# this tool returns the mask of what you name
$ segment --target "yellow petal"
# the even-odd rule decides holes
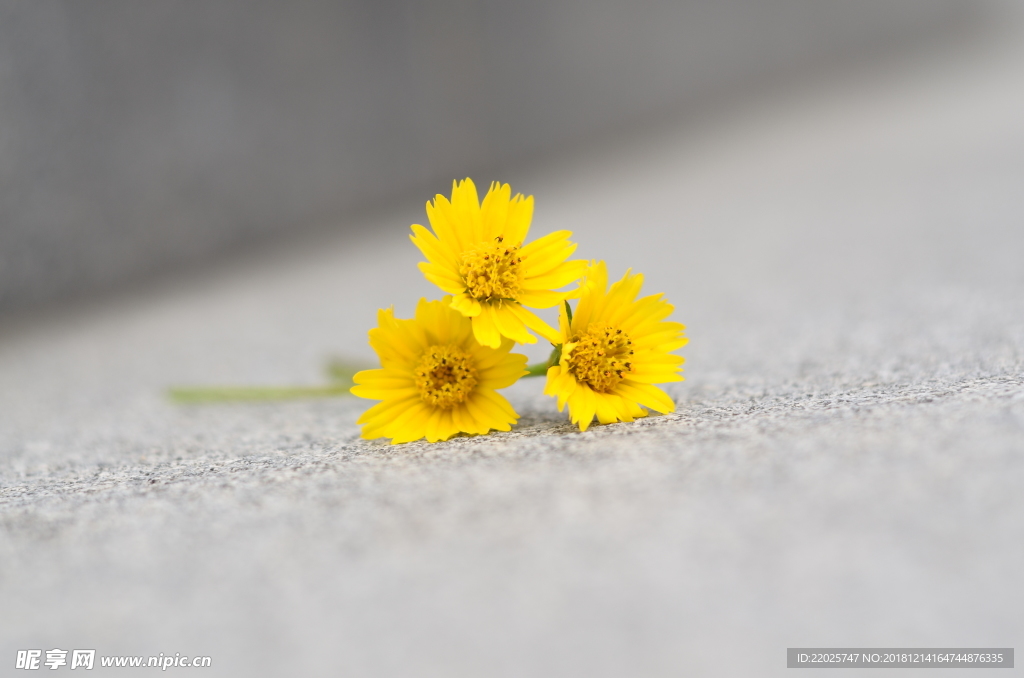
[[[619,421],[630,422],[634,421],[634,416],[631,412],[636,408],[630,408],[630,403],[615,393],[605,394],[605,400],[608,405],[613,408]]]
[[[433,203],[427,202],[426,209],[428,219],[434,232],[437,236],[439,241],[447,246],[457,254],[465,251],[470,243],[456,221],[451,204],[445,196],[437,194]]]
[[[609,424],[619,421],[619,416],[608,394],[599,393],[595,393],[596,416],[601,424]]]
[[[509,304],[508,307],[525,325],[552,343],[557,344],[563,342],[560,334],[532,312],[518,304]]]
[[[579,280],[583,274],[587,263],[579,259],[562,263],[543,275],[525,278],[523,284],[526,289],[553,289],[563,287]]]
[[[479,395],[480,399],[489,403],[500,415],[502,426],[491,426],[498,430],[510,430],[510,424],[515,423],[518,419],[518,415],[507,400],[504,397],[492,390],[486,389],[479,389],[475,392]]]
[[[678,348],[687,343],[687,339],[681,335],[685,328],[681,323],[667,322],[660,322],[653,331],[639,335],[633,338],[634,348],[654,348],[666,344],[678,344],[679,341],[683,342],[674,348]],[[670,351],[675,349],[666,349],[662,348],[663,351]]]
[[[389,363],[395,363],[399,365],[409,365],[416,362],[426,344],[426,338],[422,328],[411,320],[402,320],[394,318],[393,309],[383,309],[378,312],[378,327],[369,331],[369,340],[371,345],[378,354],[384,367],[390,367]]]
[[[586,384],[579,384],[568,401],[570,413],[570,420],[578,425],[581,431],[586,431],[592,422],[595,415],[597,407],[595,394]]]
[[[685,381],[684,377],[676,373],[671,372],[641,373],[634,371],[629,374],[629,378],[636,383],[651,384],[656,384]]]
[[[573,375],[563,368],[559,366],[554,366],[548,369],[547,381],[544,393],[547,395],[557,397],[558,407],[559,411],[563,410],[566,403],[578,386],[577,382]]]
[[[486,433],[486,429],[482,430],[479,424],[476,423],[466,407],[465,402],[452,408],[451,413],[453,426],[460,432],[471,434],[475,434]]]
[[[531,260],[538,266],[548,258],[553,256],[558,257],[566,247],[576,247],[566,241],[573,234],[567,229],[550,233],[522,247],[520,255],[528,270]],[[558,261],[562,261],[570,255],[571,251],[562,256]]]
[[[615,323],[625,331],[635,334],[639,336],[657,327],[663,319],[667,317],[675,308],[662,298],[660,294],[650,296],[637,300],[627,312],[619,313],[620,317],[615,319]]]
[[[453,183],[451,206],[452,223],[461,233],[463,242],[470,246],[485,239],[483,232],[480,208],[480,203],[475,185],[469,177],[461,182]]]
[[[466,288],[465,284],[461,278],[455,273],[450,270],[432,262],[419,262],[418,267],[428,281],[436,285],[444,291],[453,294],[459,294],[464,292]]]
[[[489,311],[493,316],[496,327],[501,334],[519,343],[536,343],[537,339],[529,333],[523,321],[509,306],[513,305],[502,302],[489,307]]]
[[[419,405],[421,401],[418,397],[413,398],[408,397],[400,399],[386,400],[376,404],[365,411],[356,422],[359,424],[392,421],[397,414],[403,412],[411,407]]]
[[[465,403],[474,416],[474,419],[488,430],[496,430],[507,431],[511,429],[511,423],[516,422],[517,416],[509,417],[504,408],[494,398],[505,400],[492,391],[484,389],[477,389]]]
[[[481,345],[497,349],[501,344],[501,335],[495,323],[493,312],[489,304],[483,304],[481,313],[472,319],[473,332],[476,339]]]
[[[451,306],[465,316],[470,317],[478,316],[481,312],[481,303],[464,293],[455,294],[451,302]]]
[[[406,370],[394,369],[371,369],[357,372],[353,377],[353,382],[357,385],[364,385],[373,388],[401,388],[414,385],[414,379],[411,373]]]
[[[529,279],[549,274],[553,270],[565,263],[577,248],[576,244],[564,239],[558,248],[550,247],[528,258],[523,258],[523,269],[525,278]],[[586,268],[586,262],[582,260],[575,260],[574,265],[579,265],[581,277]]]
[[[524,289],[515,296],[517,300],[522,306],[533,308],[551,308],[561,303],[566,297],[568,293],[549,290],[535,289]]]
[[[464,417],[468,415],[476,429],[475,433],[482,434],[487,433],[491,428],[491,422],[496,419],[490,414],[492,407],[487,401],[482,399],[478,392],[474,392],[462,405],[464,409]]]
[[[426,432],[426,424],[435,409],[422,404],[419,408],[411,409],[396,419],[390,426],[392,444],[397,444],[414,441],[424,437]]]
[[[374,387],[357,385],[350,388],[351,393],[359,397],[375,400],[397,399],[415,396],[419,397],[419,391],[414,385],[398,388],[392,386],[380,387]]]
[[[425,424],[424,435],[428,442],[436,442],[442,439],[440,431],[441,422],[446,411],[436,407]]]
[[[595,320],[603,310],[607,285],[607,273],[605,262],[599,261],[590,264],[585,274],[585,279],[582,285],[580,300],[575,309],[572,325],[572,332],[585,331],[589,324]]]
[[[505,358],[498,364],[483,370],[478,367],[479,375],[478,388],[498,389],[510,386],[527,373],[526,366],[526,356],[519,354],[506,354]]]
[[[453,409],[445,410],[438,425],[437,431],[440,440],[447,440],[456,435],[463,432],[461,428],[455,425],[454,420],[454,407]]]
[[[394,438],[404,432],[413,430],[423,423],[429,413],[429,409],[421,401],[417,400],[400,409],[396,409],[385,416],[381,414],[374,417],[373,421],[366,423],[363,427],[363,435],[370,438],[385,437]],[[410,439],[415,439],[422,436],[422,430],[418,435]]]
[[[572,330],[569,321],[565,304],[563,303],[559,308],[559,325],[560,341],[556,343],[564,343],[568,341],[572,334]]]
[[[674,412],[675,405],[669,396],[662,390],[650,384],[637,383],[630,378],[619,383],[613,391],[627,399],[655,410],[662,413]]]
[[[458,257],[457,252],[453,250],[450,243],[444,243],[422,225],[414,223],[411,227],[414,233],[409,236],[411,240],[429,261],[458,270]]]
[[[489,242],[497,236],[507,236],[505,229],[509,209],[511,190],[510,185],[493,182],[483,200],[480,207],[481,219],[483,230],[480,240]]]
[[[519,193],[510,202],[505,228],[505,237],[513,244],[519,246],[525,241],[531,224],[534,206],[533,196],[524,197]]]
[[[502,343],[500,347],[496,349],[480,345],[475,339],[470,345],[466,347],[472,355],[474,360],[475,365],[478,371],[483,372],[502,363],[507,355],[514,343],[511,339],[502,338]]]
[[[607,307],[609,311],[603,320],[613,326],[619,326],[624,317],[634,313],[632,305],[642,286],[643,280],[642,274],[632,274],[631,270],[627,270],[622,279],[612,285],[607,294]]]

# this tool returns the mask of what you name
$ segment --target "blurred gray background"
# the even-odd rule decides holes
[[[6,0],[0,3],[0,313],[110,290],[249,246],[320,227],[402,196],[421,202],[457,177],[496,170],[577,147],[617,131],[722,103],[795,77],[873,56],[898,54],[992,21],[990,5],[946,0],[771,0],[670,1],[558,0],[542,2],[368,0],[275,2],[172,0],[153,3],[111,0],[89,2]]]

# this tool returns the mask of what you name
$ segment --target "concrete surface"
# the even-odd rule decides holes
[[[509,395],[524,418],[510,434],[395,447],[359,441],[354,421],[366,403],[352,399],[180,407],[161,397],[168,384],[318,383],[321,362],[332,353],[367,358],[365,333],[381,305],[408,316],[418,295],[434,293],[419,277],[406,227],[423,216],[419,202],[367,218],[359,238],[321,241],[241,261],[219,272],[8,325],[0,338],[0,667],[13,668],[16,649],[93,648],[101,655],[210,655],[214,666],[202,675],[485,676],[573,676],[784,675],[786,646],[1022,646],[1024,590],[1024,115],[1024,39],[1010,29],[987,41],[880,72],[858,72],[759,101],[733,113],[616,142],[562,162],[503,177],[538,199],[534,229],[572,228],[585,257],[605,257],[614,272],[631,265],[647,274],[647,291],[666,291],[689,330],[687,381],[669,388],[679,405],[676,414],[575,433],[533,380],[515,385]]]

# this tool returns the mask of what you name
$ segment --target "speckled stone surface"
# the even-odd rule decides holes
[[[419,277],[406,226],[423,218],[419,204],[368,217],[374,228],[359,240],[324,238],[180,282],[3,327],[0,338],[0,667],[13,668],[16,649],[93,648],[100,655],[210,655],[214,665],[202,675],[486,676],[783,675],[786,646],[1022,646],[1024,585],[1024,110],[1024,42],[1009,33],[882,73],[851,73],[718,117],[656,132],[506,178],[537,197],[535,232],[574,229],[582,257],[605,257],[613,274],[631,266],[647,274],[647,291],[665,291],[688,327],[687,381],[669,388],[679,407],[670,415],[576,432],[532,380],[508,390],[523,419],[511,433],[397,447],[359,440],[355,421],[365,404],[351,398],[259,404],[175,406],[161,395],[170,384],[316,383],[328,355],[370,358],[364,339],[376,308],[392,304],[407,317],[418,296],[435,294]]]

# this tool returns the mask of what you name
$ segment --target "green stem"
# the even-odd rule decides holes
[[[546,376],[548,369],[552,366],[556,365],[560,362],[562,346],[561,344],[553,345],[553,349],[548,360],[542,363],[527,366],[527,374],[522,377],[523,378]],[[572,323],[573,314],[572,309],[568,301],[566,299],[564,306],[569,323]]]
[[[208,403],[242,401],[250,402],[293,399],[332,397],[350,395],[349,389],[353,384],[353,377],[358,371],[370,368],[338,357],[330,360],[326,366],[327,376],[331,383],[327,386],[243,387],[173,387],[168,389],[168,398],[179,403]]]
[[[546,376],[548,369],[560,362],[562,345],[560,344],[554,346],[552,351],[547,361],[527,366],[527,374],[522,377],[523,378]]]
[[[333,385],[329,386],[257,387],[175,387],[168,389],[168,396],[174,401],[180,403],[199,403],[245,401],[263,401],[308,398],[333,397],[349,395],[349,385]]]
[[[547,371],[550,366],[547,361],[527,366],[527,374],[523,375],[523,378],[546,376]]]

